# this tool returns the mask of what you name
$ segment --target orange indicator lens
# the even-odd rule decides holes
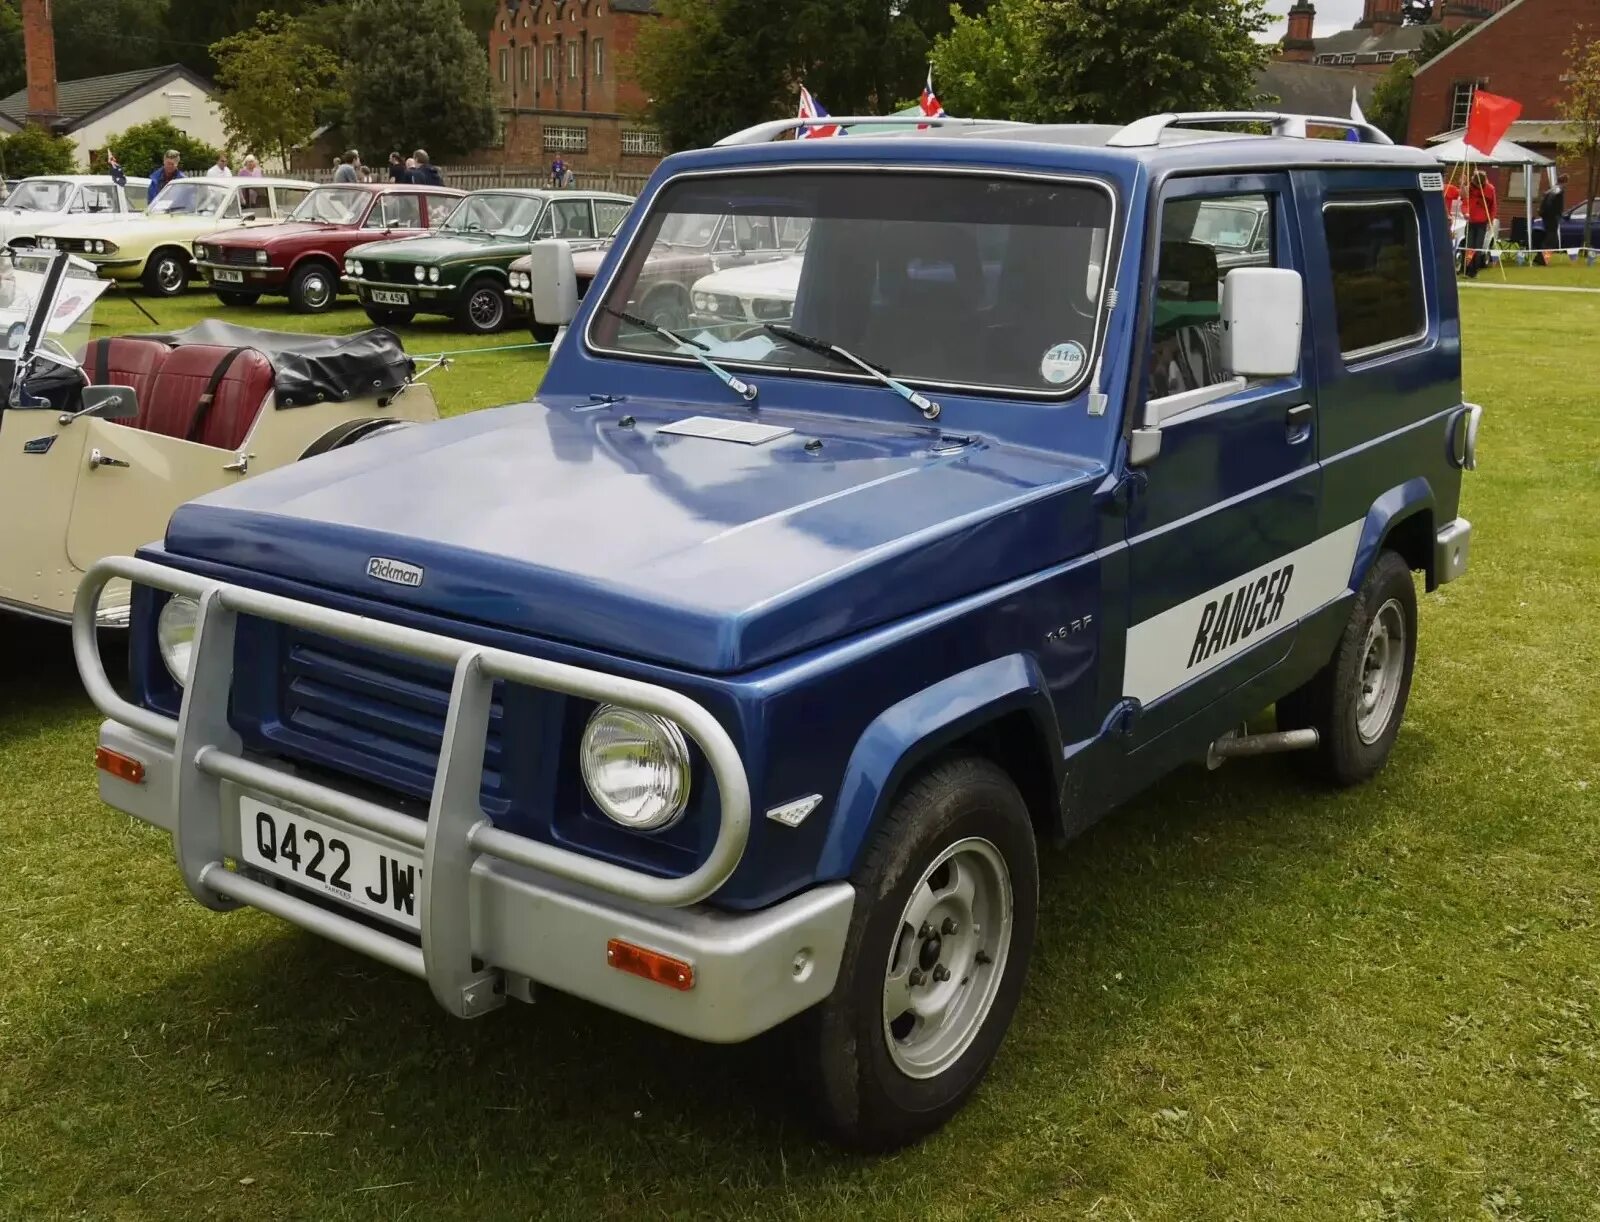
[[[102,746],[97,748],[95,760],[98,769],[132,784],[142,784],[145,777],[145,767],[141,761]]]
[[[610,965],[620,970],[680,991],[688,991],[694,987],[694,971],[692,965],[682,960],[617,939],[611,939],[607,946],[607,960]]]

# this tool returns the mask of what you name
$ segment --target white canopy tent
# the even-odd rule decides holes
[[[1524,170],[1525,201],[1528,245],[1533,246],[1533,182],[1537,170],[1555,165],[1552,159],[1508,139],[1502,139],[1488,155],[1467,144],[1462,136],[1431,147],[1430,152],[1446,165],[1462,165],[1520,168]]]

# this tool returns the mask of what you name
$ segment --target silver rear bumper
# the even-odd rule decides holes
[[[1465,575],[1469,564],[1472,527],[1470,521],[1458,517],[1436,533],[1434,573],[1436,585],[1444,585]]]
[[[735,1042],[760,1033],[827,997],[835,982],[855,893],[847,883],[824,885],[756,913],[728,914],[699,906],[734,872],[749,836],[749,792],[741,758],[723,728],[700,704],[671,689],[502,651],[218,582],[126,557],[94,565],[80,586],[72,636],[87,693],[106,717],[100,745],[143,764],[143,779],[135,784],[101,771],[101,796],[112,806],[171,833],[178,867],[193,897],[217,911],[254,906],[427,981],[440,1005],[460,1017],[477,1017],[541,982],[679,1033],[713,1042]],[[621,704],[670,717],[697,743],[715,775],[722,805],[718,836],[702,864],[689,875],[664,879],[496,829],[478,804],[492,688],[497,679]],[[228,720],[236,621],[240,613],[455,667],[455,677],[432,801],[425,821],[246,755]],[[243,799],[271,800],[376,843],[421,851],[420,944],[230,868],[242,858],[238,810]],[[128,703],[115,692],[104,671],[93,624],[101,588],[116,577],[195,598],[201,605],[192,672],[178,721]],[[679,959],[693,967],[691,987],[679,990],[623,972],[609,962],[608,945],[615,938]]]

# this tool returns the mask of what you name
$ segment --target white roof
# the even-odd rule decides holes
[[[54,174],[40,174],[23,179],[19,182],[44,181],[64,181],[79,185],[114,185],[114,180],[108,175]]]
[[[1486,154],[1466,144],[1464,137],[1433,146],[1429,151],[1445,164],[1462,164],[1523,167],[1528,166],[1549,166],[1554,164],[1552,159],[1507,139],[1501,140],[1491,154]]]

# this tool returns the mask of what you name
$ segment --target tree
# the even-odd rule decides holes
[[[930,54],[940,98],[950,114],[972,117],[1027,120],[1039,111],[1031,67],[1038,54],[1038,0],[996,0],[984,16],[974,16],[952,5],[953,27],[937,39]]]
[[[130,177],[147,176],[159,166],[167,149],[175,149],[180,153],[181,165],[187,173],[203,172],[217,158],[218,150],[187,135],[166,119],[156,119],[129,128],[107,139],[106,146],[109,151],[114,152]],[[102,159],[93,167],[96,172],[104,172],[106,164]]]
[[[1423,35],[1415,56],[1417,66],[1421,67],[1445,51],[1472,28],[1464,26],[1453,30],[1440,26],[1431,26]]]
[[[24,49],[21,18],[16,0],[0,0],[0,96],[5,96],[24,87],[26,80]]]
[[[259,15],[253,28],[213,43],[209,51],[218,65],[219,102],[229,143],[262,154],[270,153],[286,164],[290,149],[307,139],[326,110],[341,103],[341,64],[333,52],[315,42],[302,22],[267,11]]]
[[[349,116],[357,147],[381,150],[423,147],[435,158],[456,155],[489,143],[495,131],[488,63],[481,46],[463,21],[459,0],[354,0],[346,33],[351,54],[348,72]]]
[[[1571,130],[1569,138],[1563,142],[1563,150],[1573,157],[1584,160],[1587,172],[1587,189],[1583,200],[1592,202],[1600,193],[1600,39],[1593,38],[1585,27],[1580,26],[1575,30],[1574,43],[1567,52],[1567,90],[1559,105],[1558,114]],[[1586,249],[1594,249],[1594,209],[1592,205],[1586,211],[1583,245]]]
[[[14,134],[0,140],[0,164],[6,176],[19,178],[43,174],[71,173],[75,167],[75,144],[72,140],[52,134],[44,128],[30,123]]]
[[[1041,118],[1054,121],[1118,123],[1165,111],[1248,109],[1255,100],[1257,77],[1272,55],[1272,46],[1255,40],[1270,24],[1263,0],[1040,0],[1039,52],[1032,67]]]
[[[183,52],[197,49],[179,47],[167,28],[169,0],[52,0],[52,23],[55,34],[58,79],[68,81],[185,61]],[[171,9],[178,12],[193,7],[206,7],[212,0],[172,0]]]
[[[1413,84],[1417,65],[1414,60],[1404,58],[1395,61],[1384,73],[1376,86],[1368,119],[1398,143],[1403,143],[1408,133]]]
[[[781,19],[774,20],[772,0],[659,0],[663,19],[642,29],[633,59],[634,71],[650,98],[649,115],[673,149],[704,145],[754,121],[794,114],[799,85],[804,84],[834,114],[881,114],[895,108],[897,100],[920,92],[933,40],[954,23],[949,0],[787,0]],[[989,0],[969,0],[963,8],[979,12]]]

